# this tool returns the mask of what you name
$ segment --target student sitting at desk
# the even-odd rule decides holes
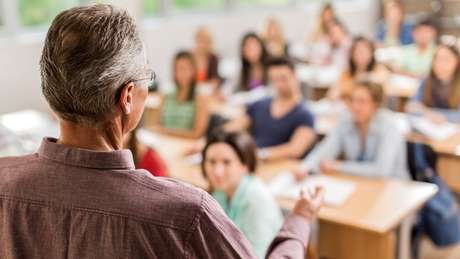
[[[326,25],[326,29],[327,35],[326,41],[322,41],[314,46],[315,50],[311,52],[309,61],[314,65],[319,66],[329,66],[337,68],[341,71],[345,68],[347,63],[349,52],[352,42],[351,38],[348,33],[345,25],[338,20],[332,20]]]
[[[302,179],[310,173],[315,172],[342,172],[355,175],[373,177],[388,177],[408,179],[409,175],[407,169],[405,135],[397,129],[397,125],[390,111],[381,108],[384,96],[382,85],[366,81],[361,81],[356,83],[352,93],[350,109],[351,113],[344,116],[333,131],[317,146],[310,153],[305,159],[303,165],[295,172],[297,179]],[[341,156],[345,157],[342,161],[337,160]]]
[[[285,38],[283,34],[282,28],[280,22],[276,18],[272,17],[267,20],[263,30],[261,34],[261,38],[263,39],[267,52],[270,58],[275,58],[286,57],[288,54],[288,43]]]
[[[213,43],[211,34],[207,27],[202,26],[198,29],[195,35],[195,47],[193,53],[196,62],[197,68],[197,77],[196,79],[197,83],[207,83],[211,84],[212,89],[215,93],[221,81],[221,79],[218,72],[219,60],[213,49]]]
[[[401,55],[397,58],[393,68],[396,72],[419,78],[427,76],[430,70],[433,57],[436,50],[436,43],[437,31],[434,24],[428,19],[419,22],[414,28],[413,31],[414,44],[403,46]]]
[[[308,111],[304,105],[301,94],[300,83],[296,76],[293,64],[287,58],[279,58],[281,59],[272,60],[268,67],[269,79],[276,93],[274,97],[266,98],[258,101],[248,106],[246,114],[228,123],[224,126],[226,130],[230,131],[249,130],[255,139],[256,143],[259,148],[259,158],[267,159],[299,158],[305,154],[308,149],[312,146],[315,140],[314,121],[312,114]]]
[[[457,47],[453,45],[441,44],[437,49],[430,74],[421,85],[412,101],[407,105],[407,111],[416,114],[421,114],[433,121],[439,123],[447,121],[456,123],[460,123],[460,56]]]
[[[379,44],[385,46],[390,46],[407,45],[413,43],[412,34],[412,25],[404,20],[404,10],[402,4],[398,1],[393,1],[385,1],[384,10],[384,19],[379,22],[377,29],[377,40]]]
[[[319,18],[317,22],[316,28],[312,34],[307,38],[307,43],[311,43],[315,44],[324,40],[327,38],[327,24],[332,21],[336,19],[337,19],[335,11],[331,3],[327,3],[325,4],[324,4],[321,10]]]
[[[359,36],[354,39],[350,52],[349,58],[348,67],[342,74],[340,79],[328,92],[328,97],[333,100],[343,99],[348,102],[351,97],[351,93],[355,84],[355,80],[363,76],[371,76],[375,82],[375,80],[382,83],[385,81],[388,76],[388,71],[381,65],[377,63],[374,55],[375,49],[374,43],[370,40],[364,37]]]
[[[263,182],[253,175],[256,170],[257,159],[256,154],[256,145],[249,135],[245,133],[227,133],[223,131],[217,131],[209,139],[202,153],[202,171],[205,177],[209,179],[213,196],[218,202],[228,216],[237,226],[243,233],[252,245],[259,258],[264,258],[269,245],[277,233],[283,222],[281,211],[272,195]]]
[[[237,86],[237,91],[249,91],[265,85],[267,80],[266,69],[266,64],[268,56],[265,46],[261,38],[257,34],[253,33],[247,33],[243,38],[241,42],[240,50],[241,60],[241,66],[238,85]]]
[[[161,133],[180,137],[191,138],[198,138],[203,136],[207,128],[209,118],[207,102],[207,97],[199,92],[196,88],[196,73],[197,73],[195,61],[192,54],[186,51],[179,51],[174,58],[173,67],[174,80],[176,87],[175,91],[162,97],[160,112],[158,118],[155,118],[157,124],[153,129]]]

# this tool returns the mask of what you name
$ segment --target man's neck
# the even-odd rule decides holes
[[[60,136],[57,144],[62,144],[67,146],[98,151],[111,151],[123,149],[123,134],[121,128],[112,123],[108,123],[98,128],[85,127],[71,122],[64,121],[60,121]]]

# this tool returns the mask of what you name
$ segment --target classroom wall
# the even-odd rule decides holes
[[[215,43],[216,49],[220,56],[230,57],[238,54],[239,38],[247,31],[261,28],[264,20],[270,16],[275,16],[280,19],[289,40],[294,41],[303,40],[308,33],[314,27],[319,7],[319,3],[312,3],[307,5],[278,8],[259,8],[243,10],[236,10],[232,12],[200,13],[195,13],[164,18],[150,19],[139,19],[149,58],[153,68],[162,80],[169,79],[170,75],[171,58],[177,49],[192,46],[194,30],[201,25],[208,25],[215,37]],[[26,109],[33,109],[46,110],[46,104],[41,95],[38,63],[45,33],[40,31],[33,34],[24,34],[13,36],[0,36],[0,92],[0,114]],[[353,34],[361,33],[371,35],[378,12],[377,1],[367,0],[343,0],[336,3],[337,12]]]

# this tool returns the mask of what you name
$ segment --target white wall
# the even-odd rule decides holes
[[[310,4],[306,6],[285,7],[274,9],[261,8],[246,10],[236,10],[232,12],[204,13],[197,13],[159,19],[142,21],[141,24],[142,32],[147,48],[148,55],[153,68],[162,79],[168,79],[170,75],[171,58],[177,49],[191,47],[195,28],[201,25],[208,25],[214,35],[216,49],[220,56],[227,57],[237,55],[240,36],[249,30],[259,29],[268,16],[277,16],[283,25],[287,37],[292,41],[298,41],[304,39],[305,35],[315,26],[316,17],[319,8],[318,4]],[[33,35],[19,35],[0,38],[0,114],[30,108],[44,110],[47,106],[41,95],[38,65],[41,49],[43,44],[44,32]],[[371,0],[350,0],[337,3],[336,8],[339,15],[353,34],[362,33],[371,36],[377,14],[377,1]],[[138,13],[138,7],[133,7],[134,13]]]

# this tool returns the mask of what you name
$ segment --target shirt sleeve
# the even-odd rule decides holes
[[[290,259],[305,258],[305,253],[307,245],[309,240],[310,232],[310,222],[309,222],[300,216],[291,214],[286,219],[280,231],[277,236],[272,242],[267,252],[266,259]]]
[[[443,115],[446,119],[448,122],[455,123],[460,123],[460,105],[456,108],[458,109],[448,109],[432,108],[432,110]]]
[[[314,128],[314,117],[312,113],[306,108],[303,105],[302,108],[302,112],[298,114],[297,119],[296,117],[297,123],[297,127],[300,127],[305,126],[310,128]]]
[[[321,143],[313,149],[311,153],[305,158],[302,164],[302,167],[305,167],[318,174],[321,161],[325,160],[336,159],[340,153],[341,149],[341,129],[337,126],[333,131],[329,133]]]

